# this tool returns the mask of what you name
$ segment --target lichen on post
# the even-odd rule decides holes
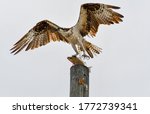
[[[73,65],[70,69],[70,97],[89,97],[89,68],[84,65],[78,64]]]

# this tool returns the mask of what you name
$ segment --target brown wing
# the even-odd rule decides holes
[[[11,53],[17,54],[19,52],[26,47],[26,51],[31,49],[31,50],[35,48],[37,48],[41,46],[45,45],[51,41],[63,41],[68,43],[68,42],[62,35],[59,31],[59,29],[63,29],[53,23],[47,20],[44,20],[36,24],[36,26],[35,26],[17,42],[14,45],[12,49],[11,47]]]
[[[92,36],[92,37],[95,36],[98,30],[99,25],[102,24],[108,25],[116,23],[122,22],[123,15],[120,14],[112,10],[113,9],[120,9],[120,7],[116,6],[109,5],[96,3],[86,3],[88,4],[84,4],[81,6],[79,19],[77,25],[80,30],[80,31],[82,35],[83,36],[88,35],[88,34]]]

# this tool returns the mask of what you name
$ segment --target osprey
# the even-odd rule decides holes
[[[38,23],[26,34],[17,42],[14,45],[12,49],[11,47],[11,53],[17,54],[19,52],[23,49],[26,48],[25,51],[32,50],[39,47],[47,44],[52,41],[62,41],[67,43],[70,44],[76,53],[75,55],[83,54],[81,56],[90,58],[89,57],[93,58],[93,54],[98,54],[101,52],[101,48],[98,47],[84,39],[84,37],[88,35],[88,36],[95,37],[96,34],[98,30],[99,25],[103,24],[106,25],[110,25],[116,23],[122,22],[123,15],[120,14],[114,11],[113,9],[120,9],[120,7],[116,6],[98,3],[86,3],[81,5],[79,18],[78,21],[73,27],[69,28],[63,28],[59,26],[48,20],[45,20],[41,21]]]

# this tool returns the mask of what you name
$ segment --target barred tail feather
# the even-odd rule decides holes
[[[101,51],[102,53],[102,49],[100,48],[95,45],[94,45],[91,43],[87,41],[84,41],[84,46],[86,51],[92,59],[94,57],[93,54],[100,54]]]

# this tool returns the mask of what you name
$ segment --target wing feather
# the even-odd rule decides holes
[[[80,9],[80,14],[78,22],[76,25],[80,30],[80,31],[83,36],[87,35],[91,35],[92,37],[95,36],[98,30],[99,25],[102,24],[108,25],[121,22],[123,21],[122,19],[124,16],[113,10],[111,9],[120,9],[120,7],[116,6],[103,4],[97,3],[85,3],[87,4],[83,4]]]
[[[25,51],[32,50],[39,47],[47,44],[51,41],[63,41],[68,43],[67,39],[59,32],[60,28],[61,30],[62,28],[51,22],[47,20],[44,20],[38,23],[26,34],[17,42],[14,44],[13,48],[9,49],[12,51],[10,52],[16,54],[18,53],[26,47]]]

